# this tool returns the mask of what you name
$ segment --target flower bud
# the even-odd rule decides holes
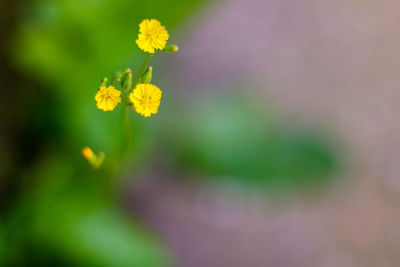
[[[99,152],[97,156],[96,162],[95,163],[93,167],[95,168],[99,168],[102,164],[104,160],[105,156],[106,155],[102,152]]]
[[[88,160],[91,160],[93,158],[94,154],[92,150],[88,147],[84,147],[81,152],[84,158]]]
[[[81,152],[83,156],[87,161],[92,168],[99,168],[102,164],[104,160],[105,156],[106,155],[102,152],[100,152],[96,155],[89,147],[84,147]]]
[[[108,80],[108,79],[109,78],[105,77],[101,80],[100,85],[100,87],[106,87]]]
[[[119,71],[115,71],[112,77],[111,83],[114,84],[114,82],[121,81],[122,75],[123,77],[123,72]]]
[[[168,45],[162,50],[165,52],[170,53],[174,53],[178,52],[179,48],[177,45]]]
[[[152,77],[152,67],[150,67],[152,66],[148,67],[146,71],[144,73],[141,78],[142,83],[151,83]]]
[[[126,91],[130,89],[132,85],[132,78],[133,74],[131,69],[127,68],[129,69],[126,69],[122,76],[121,80],[121,84],[122,88]]]

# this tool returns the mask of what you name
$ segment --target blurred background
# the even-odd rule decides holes
[[[372,1],[350,0],[327,1],[217,0],[132,1],[126,0],[18,0],[0,2],[0,75],[2,86],[0,101],[0,266],[228,266],[281,267],[316,266],[321,267],[342,266],[400,266],[400,159],[399,123],[400,45],[400,2],[393,0]],[[153,82],[164,91],[158,115],[146,119],[131,111],[132,139],[129,156],[114,181],[107,167],[119,142],[119,112],[103,112],[96,108],[94,98],[101,78],[128,67],[137,70],[146,55],[135,45],[139,23],[146,18],[157,18],[170,33],[169,43],[180,45],[178,54],[159,54],[152,58]],[[105,166],[93,171],[79,154],[84,145],[106,153]]]

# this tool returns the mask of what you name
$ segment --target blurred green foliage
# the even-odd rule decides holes
[[[275,118],[268,112],[268,108],[258,100],[232,89],[228,92],[216,93],[207,93],[207,96],[190,104],[189,112],[169,116],[165,132],[170,133],[165,140],[169,151],[173,151],[170,156],[178,167],[192,173],[196,173],[203,177],[208,177],[214,179],[225,178],[235,179],[249,185],[262,186],[266,189],[278,190],[299,189],[306,189],[326,184],[340,167],[340,157],[336,145],[325,135],[311,127],[305,127],[299,123],[284,122]]]
[[[15,215],[8,224],[7,255],[5,262],[6,266],[130,266],[165,266],[171,261],[166,253],[165,247],[161,246],[158,240],[147,230],[132,218],[127,217],[117,205],[110,201],[109,188],[102,183],[103,176],[94,177],[86,176],[87,180],[70,180],[78,175],[73,164],[61,156],[53,155],[51,159],[46,159],[38,168],[35,175],[43,175],[42,180],[29,174],[30,178],[38,182],[35,185],[25,188],[24,196],[18,204]]]

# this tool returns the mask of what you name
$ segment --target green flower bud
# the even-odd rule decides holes
[[[105,154],[103,152],[99,152],[97,155],[95,163],[93,165],[94,168],[99,168],[102,164],[105,158]]]
[[[142,83],[151,83],[152,77],[152,67],[150,67],[152,66],[148,67],[146,71],[144,73],[141,78]]]
[[[132,79],[133,73],[132,75],[132,70],[128,68],[129,69],[126,69],[122,76],[121,80],[121,84],[122,88],[126,91],[130,90],[130,89],[132,85]]]
[[[108,79],[109,78],[105,77],[101,80],[100,85],[100,87],[106,87],[107,85]]]
[[[121,81],[122,77],[124,73],[118,70],[119,71],[115,71],[112,77],[111,83],[114,84],[116,82]]]
[[[178,52],[179,48],[177,45],[168,45],[162,50],[165,52],[170,53],[174,53]]]

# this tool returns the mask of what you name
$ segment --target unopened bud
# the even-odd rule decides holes
[[[94,154],[92,150],[88,147],[84,147],[81,152],[82,152],[82,154],[85,159],[90,160],[92,159]]]
[[[108,79],[109,78],[105,77],[101,80],[100,85],[100,87],[106,87],[108,80]]]
[[[106,155],[102,152],[99,152],[97,156],[97,158],[95,164],[92,166],[95,168],[99,168],[102,164],[104,160],[105,156]]]
[[[112,77],[111,83],[114,84],[114,82],[121,81],[122,75],[123,77],[123,72],[119,71],[118,71],[114,72],[114,73]]]
[[[170,53],[174,53],[178,52],[179,48],[177,45],[168,45],[162,50],[165,52]]]
[[[126,91],[130,89],[132,85],[132,78],[133,74],[131,69],[127,68],[129,69],[126,69],[122,76],[121,80],[122,80],[121,84],[122,88]]]
[[[148,67],[146,71],[144,73],[141,78],[142,83],[151,83],[152,77],[152,67],[150,67],[152,66]]]
[[[95,168],[99,168],[102,164],[104,160],[105,156],[103,152],[99,152],[97,155],[88,147],[84,147],[81,152],[83,156],[87,161],[91,167]]]

